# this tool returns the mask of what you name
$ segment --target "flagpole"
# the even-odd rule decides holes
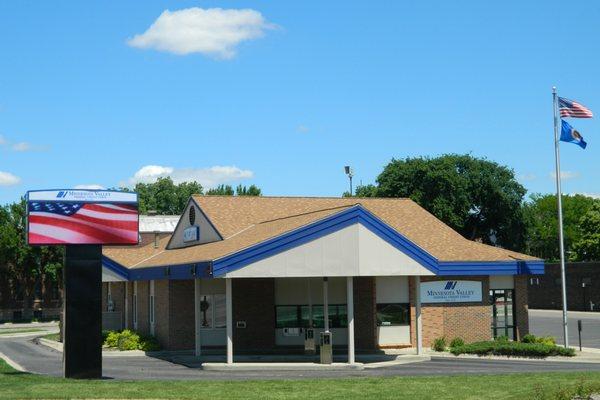
[[[561,180],[560,171],[560,160],[559,137],[559,124],[560,120],[558,110],[556,86],[552,88],[553,98],[554,126],[555,146],[555,157],[557,200],[558,216],[559,246],[560,255],[561,275],[562,300],[563,312],[563,331],[565,348],[569,348],[568,335],[567,302],[566,289],[566,280],[563,231],[562,202]]]

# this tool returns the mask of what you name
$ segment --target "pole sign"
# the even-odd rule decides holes
[[[478,281],[447,280],[449,281],[436,281],[422,282],[420,289],[421,299],[422,303],[451,303],[474,302],[482,302],[482,283]]]
[[[110,245],[137,245],[139,239],[138,198],[136,193],[105,190],[40,190],[38,191],[29,191],[26,196],[27,202],[27,240],[29,245],[93,244]]]

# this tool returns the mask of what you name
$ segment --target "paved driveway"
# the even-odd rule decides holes
[[[600,371],[600,364],[591,364],[567,362],[522,361],[434,358],[429,361],[370,370],[318,371],[265,371],[261,372],[237,371],[220,372],[195,369],[142,355],[141,357],[112,357],[103,359],[103,371],[106,378],[111,379],[144,380],[168,379],[201,380],[205,379],[216,380],[280,379],[363,377],[438,375],[515,373],[550,371]],[[0,339],[0,351],[30,372],[58,376],[62,375],[61,353],[34,343],[31,338],[21,338]]]
[[[578,346],[578,341],[577,320],[582,320],[582,343],[583,347],[600,348],[600,312],[568,312],[569,345],[573,347]],[[529,310],[530,332],[537,336],[553,336],[557,339],[557,343],[563,344],[562,311],[556,310]]]

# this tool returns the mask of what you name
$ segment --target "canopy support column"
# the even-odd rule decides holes
[[[323,281],[323,310],[324,326],[324,330],[325,332],[329,332],[329,328],[328,299],[328,278],[324,276]]]
[[[226,278],[226,320],[227,342],[227,364],[233,364],[233,329],[232,306],[232,285],[231,278]]]
[[[421,355],[423,351],[422,346],[422,328],[421,305],[421,291],[420,287],[421,285],[421,281],[420,276],[415,276],[415,303],[416,325],[416,330],[415,328],[416,336],[416,340],[417,354]]]
[[[354,330],[354,317],[353,286],[353,277],[347,277],[347,283],[346,287],[347,293],[347,309],[348,331],[348,364],[355,364],[355,353]]]
[[[195,320],[194,318],[195,326],[195,356],[201,356],[201,328],[200,330],[201,322],[201,289],[200,285],[201,283],[200,279],[194,279],[194,310]]]

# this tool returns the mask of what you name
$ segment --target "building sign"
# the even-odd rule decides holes
[[[449,303],[472,302],[482,302],[482,283],[478,281],[466,281],[449,280],[445,281],[437,281],[421,282],[421,303]]]
[[[183,242],[185,243],[199,240],[200,233],[200,229],[199,226],[193,226],[186,228],[183,232]]]
[[[116,245],[137,245],[139,239],[138,198],[136,193],[101,190],[43,190],[28,192],[26,196],[27,204],[27,240],[29,245],[93,244]]]

